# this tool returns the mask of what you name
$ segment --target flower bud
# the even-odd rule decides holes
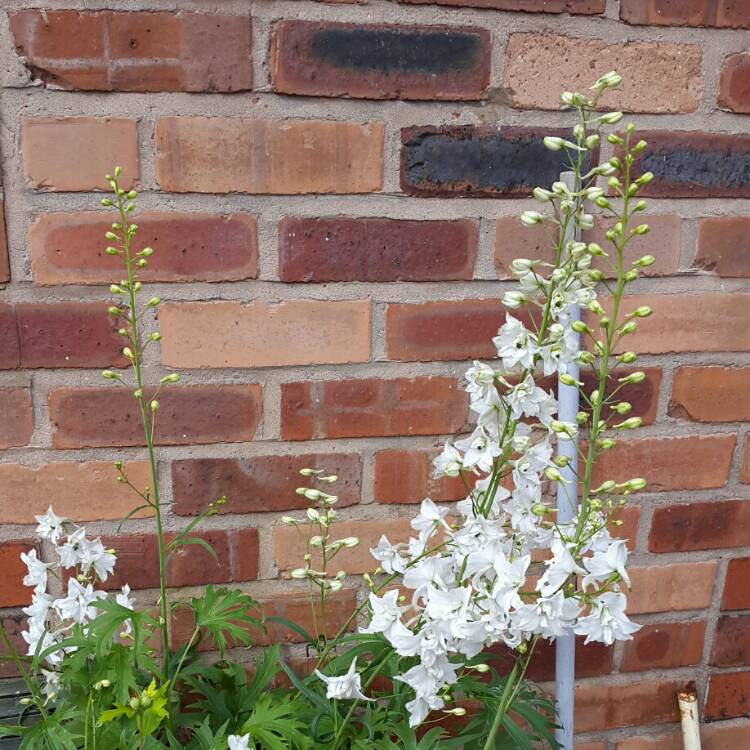
[[[620,423],[612,425],[614,429],[635,429],[641,426],[642,422],[642,417],[631,417],[626,420]]]
[[[552,466],[548,466],[544,472],[547,477],[551,480],[557,482],[562,482],[563,480],[562,474],[560,472],[556,467]]]
[[[120,238],[116,233],[109,231],[105,233],[105,238],[112,241],[116,241],[120,239]]]
[[[159,379],[161,384],[170,383],[175,383],[179,382],[180,378],[179,373],[171,373]]]
[[[634,269],[630,269],[630,270],[626,272],[623,276],[624,281],[628,282],[632,282],[636,280],[639,276],[638,271]]]
[[[613,70],[600,77],[592,87],[592,90],[601,90],[605,88],[616,88],[622,81],[622,76]]]
[[[591,335],[592,331],[588,325],[584,321],[576,320],[571,323],[571,328],[574,332],[579,333],[587,333]]]
[[[651,172],[645,172],[636,180],[636,184],[641,185],[645,185],[651,182],[654,178],[654,174]]]
[[[540,187],[535,187],[532,192],[533,197],[539,202],[544,203],[549,202],[553,195],[551,192]]]
[[[633,230],[633,234],[641,236],[647,234],[650,230],[649,224],[640,224]]]
[[[524,211],[521,216],[521,223],[525,226],[532,226],[544,222],[544,216],[538,212],[534,211]]]
[[[113,202],[111,199],[107,198],[102,198],[101,201],[101,205],[105,207],[109,207],[113,206]]]
[[[647,267],[652,265],[655,261],[655,257],[652,255],[645,255],[633,262],[633,266],[640,267]]]
[[[558,455],[553,460],[554,464],[559,468],[564,468],[569,465],[570,461],[570,457],[566,456]]]
[[[579,425],[583,425],[587,423],[588,419],[588,414],[583,411],[579,411],[576,415],[576,421]]]
[[[611,492],[615,488],[616,484],[614,480],[607,480],[598,487],[591,491],[595,494],[602,494]]]
[[[586,138],[585,144],[587,148],[592,149],[598,146],[600,142],[600,137],[597,133],[590,135]]]
[[[580,364],[585,365],[589,365],[593,364],[595,358],[593,353],[588,351],[580,351],[576,356],[576,361]]]
[[[154,307],[159,305],[161,301],[160,297],[158,296],[153,296],[146,304],[146,306],[150,307]]]
[[[543,140],[544,145],[548,150],[555,151],[560,151],[565,143],[563,139],[559,137],[550,136],[546,136]]]
[[[122,294],[124,290],[119,286],[115,284],[111,284],[109,288],[110,293],[115,294]]]
[[[601,247],[599,244],[592,242],[588,244],[587,249],[589,254],[595,257],[600,257],[608,255]]]
[[[293,517],[289,516],[284,516],[280,519],[282,524],[287,525],[296,525],[298,524],[298,520]]]
[[[594,220],[592,214],[584,213],[579,215],[576,220],[579,227],[583,230],[588,230],[593,229],[594,225]]]
[[[627,335],[634,332],[637,328],[637,324],[632,320],[627,322],[620,326],[619,330],[622,335]]]
[[[628,489],[632,491],[636,491],[641,490],[645,488],[647,484],[645,479],[641,478],[633,478],[627,482]]]
[[[303,468],[299,470],[300,475],[308,477],[313,476],[320,474],[323,470],[308,468]]]
[[[466,709],[462,707],[457,707],[452,709],[446,709],[442,712],[445,714],[460,717],[466,715]]]
[[[594,201],[598,208],[606,209],[610,208],[611,204],[610,200],[603,196],[597,197]]]
[[[312,547],[322,547],[324,542],[324,537],[319,535],[315,535],[309,538],[309,545]]]
[[[486,673],[490,671],[490,669],[489,665],[485,664],[478,664],[473,667],[474,670],[480,673]]]
[[[315,508],[307,508],[306,514],[309,520],[313,522],[318,522],[322,519],[319,513]]]
[[[559,376],[560,382],[568,386],[573,386],[582,385],[582,383],[574,378],[568,373],[564,373]]]
[[[157,400],[152,400],[150,403],[150,407],[152,411],[153,412],[157,411],[159,407],[159,404]]]
[[[608,450],[616,446],[616,441],[611,438],[605,438],[599,441],[598,440],[598,445],[601,450]]]
[[[634,310],[632,314],[636,317],[643,318],[649,317],[652,313],[652,309],[648,306],[639,306],[636,310]]]
[[[645,372],[641,371],[636,371],[625,376],[620,378],[619,377],[618,382],[625,384],[634,384],[642,382],[646,377]]]
[[[148,338],[152,341],[159,341],[161,338],[161,334],[158,332],[152,332],[149,336]]]
[[[515,309],[528,302],[528,297],[523,293],[519,291],[509,291],[504,293],[502,300],[503,305],[511,309]]]
[[[611,144],[616,145],[624,145],[623,139],[614,133],[610,133],[607,137],[607,141]]]
[[[140,706],[140,702],[138,697],[132,697],[129,702],[129,704],[130,708],[136,711],[139,710]]]
[[[122,351],[123,356],[127,358],[132,360],[134,357],[132,350],[128,347],[124,347]]]
[[[354,548],[359,545],[360,541],[357,537],[347,537],[340,540],[342,546],[348,549]]]
[[[307,569],[303,568],[297,568],[292,570],[290,574],[291,578],[296,579],[303,579],[308,577]]]

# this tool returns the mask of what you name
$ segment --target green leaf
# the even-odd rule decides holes
[[[209,584],[206,588],[202,597],[191,599],[191,605],[195,620],[195,624],[202,634],[210,638],[212,642],[219,650],[222,658],[229,644],[249,645],[253,639],[248,631],[252,628],[262,629],[260,621],[248,613],[257,607],[257,603],[249,596],[239,591],[213,587]]]

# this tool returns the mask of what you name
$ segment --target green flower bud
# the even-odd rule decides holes
[[[631,282],[636,280],[639,276],[638,271],[634,269],[631,269],[624,274],[623,273],[623,277],[626,282]]]
[[[642,382],[646,377],[645,372],[641,371],[636,371],[626,376],[619,378],[618,382],[625,384],[633,384]]]
[[[150,307],[154,307],[159,305],[162,299],[158,296],[154,296],[147,302],[147,306]]]
[[[118,255],[120,254],[120,250],[114,247],[110,246],[108,246],[105,250],[106,254],[113,256]]]
[[[645,255],[633,262],[633,266],[640,267],[647,267],[652,265],[655,261],[655,257],[652,255]]]
[[[642,422],[642,417],[631,417],[620,423],[613,425],[614,429],[635,429],[641,426]]]
[[[627,484],[629,489],[633,491],[641,490],[645,488],[647,484],[645,479],[641,478],[634,478],[629,480]]]
[[[180,381],[180,377],[179,373],[171,373],[161,378],[160,382],[161,384],[170,383],[176,383]]]
[[[110,370],[104,370],[101,372],[101,376],[106,379],[114,380],[119,379],[120,376],[116,373]]]

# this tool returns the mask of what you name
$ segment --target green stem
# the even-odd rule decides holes
[[[0,619],[0,639],[19,673],[29,693],[33,696],[35,705],[45,719],[49,715],[44,707],[44,702],[37,682],[26,668],[21,657],[20,657],[7,632],[4,622]]]

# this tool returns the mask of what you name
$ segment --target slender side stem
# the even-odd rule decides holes
[[[43,717],[47,718],[48,714],[44,706],[38,684],[24,664],[22,659],[19,655],[8,634],[4,623],[0,620],[0,639],[19,673],[28,691],[34,698],[35,704]]]
[[[160,597],[160,620],[162,647],[162,676],[164,681],[168,681],[170,664],[169,609],[166,581],[167,552],[165,543],[159,490],[158,471],[154,448],[152,422],[153,414],[150,418],[143,390],[142,355],[143,350],[138,323],[135,270],[131,250],[131,241],[128,229],[128,219],[123,197],[118,190],[117,197],[121,225],[123,249],[126,264],[127,286],[130,309],[130,339],[132,350],[132,363],[135,379],[137,397],[148,453],[152,483],[151,504],[154,510],[157,535]]]

